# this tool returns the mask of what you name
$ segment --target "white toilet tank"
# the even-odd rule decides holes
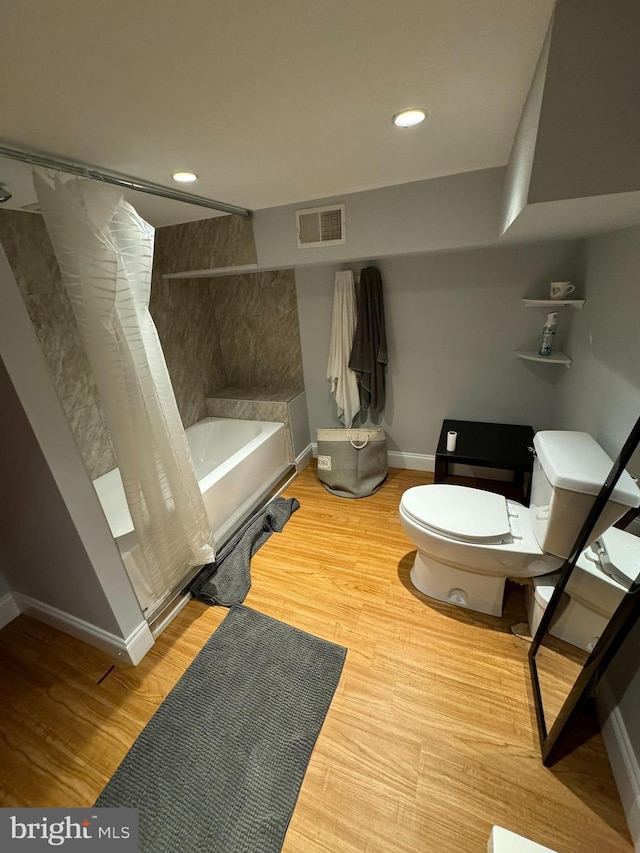
[[[568,557],[590,509],[613,464],[607,454],[589,434],[583,432],[563,431],[540,431],[534,437],[535,454],[530,507],[532,525],[539,544],[544,552],[563,558]],[[624,470],[587,543],[591,543],[631,508],[640,506],[640,490],[629,474]]]

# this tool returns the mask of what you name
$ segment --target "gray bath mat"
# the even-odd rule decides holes
[[[218,555],[215,563],[205,566],[189,588],[194,598],[208,604],[219,604],[226,606],[243,603],[251,586],[250,563],[252,557],[274,532],[281,532],[290,517],[301,506],[295,498],[286,499],[277,497],[264,507],[243,526]]]
[[[276,853],[280,851],[310,757],[339,680],[347,650],[249,609],[236,606],[230,612],[148,723],[98,799],[96,806],[139,808],[141,853]]]

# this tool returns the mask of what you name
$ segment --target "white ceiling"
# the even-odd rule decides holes
[[[191,168],[201,176],[189,189],[198,194],[256,209],[505,164],[553,6],[553,0],[249,0],[58,0],[53,2],[0,1],[0,71],[1,137],[9,144],[42,150],[165,184],[174,169]],[[154,225],[199,218],[207,212],[148,198],[139,207]],[[391,125],[392,113],[409,106],[425,106],[431,115],[419,128],[400,130]],[[0,163],[0,181],[15,191],[25,170]],[[29,203],[34,198],[22,198],[26,183],[15,202]]]

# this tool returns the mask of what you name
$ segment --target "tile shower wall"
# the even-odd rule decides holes
[[[62,282],[54,252],[41,215],[3,209],[0,213],[0,239],[37,335],[55,387],[92,480],[115,467],[116,463],[105,424],[93,377],[79,334],[71,306]]]
[[[206,417],[205,397],[213,390],[224,386],[227,381],[222,356],[213,302],[210,296],[206,282],[202,279],[165,281],[155,274],[152,286],[150,308],[164,352],[178,407],[185,428]]]
[[[256,262],[250,219],[226,216],[157,229],[151,307],[185,427],[207,416],[205,399],[232,385],[253,390],[298,391],[303,389],[302,368],[294,274],[291,270],[219,278],[163,281],[162,272],[240,265]],[[92,479],[117,467],[95,385],[42,216],[4,209],[0,213],[0,237],[47,362],[53,382]]]
[[[304,386],[294,270],[281,270],[220,278],[210,280],[210,292],[214,308],[227,382],[230,386],[255,390],[262,389],[278,392],[303,390]]]
[[[219,396],[226,389],[258,391],[300,391],[304,387],[294,274],[292,270],[245,274],[214,278],[163,280],[161,274],[172,271],[241,265],[256,261],[249,220],[227,224],[226,220],[238,217],[220,217],[214,219],[157,229],[151,304],[151,310],[165,354],[183,424],[187,427],[206,416],[205,397]],[[206,243],[213,239],[213,248]]]
[[[156,229],[154,257],[154,263],[162,273],[168,273],[243,265],[256,263],[256,255],[251,218],[237,216],[221,216]]]

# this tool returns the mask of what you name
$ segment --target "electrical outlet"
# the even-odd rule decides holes
[[[324,470],[331,471],[331,456],[318,455],[317,460],[317,466],[319,470]]]

